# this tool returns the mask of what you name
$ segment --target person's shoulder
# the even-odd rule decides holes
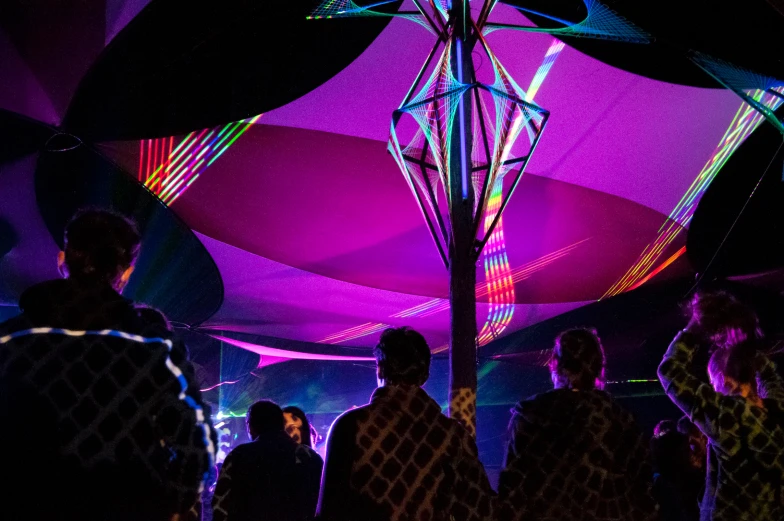
[[[298,444],[296,451],[298,459],[321,464],[323,465],[323,460],[316,450],[311,447],[304,445]]]
[[[556,403],[573,398],[572,393],[564,389],[552,389],[522,399],[513,407],[512,412],[513,416],[519,416],[534,415],[543,409],[547,410],[553,407]]]
[[[339,415],[332,424],[332,428],[339,426],[353,425],[368,415],[371,410],[371,404],[351,408]]]
[[[21,331],[32,328],[32,324],[30,322],[23,314],[9,319],[4,322],[0,323],[0,338]]]
[[[134,303],[134,310],[137,316],[145,328],[150,330],[168,334],[172,331],[171,325],[168,320],[162,312],[148,305],[139,303]]]
[[[586,401],[597,408],[605,408],[611,410],[613,413],[623,415],[631,415],[631,413],[626,409],[608,392],[600,389],[594,389],[589,391],[582,391]]]
[[[349,438],[353,437],[357,430],[360,422],[368,416],[370,404],[360,407],[356,407],[344,412],[335,419],[330,427],[328,436],[333,444],[335,439]]]
[[[23,291],[20,297],[20,307],[23,311],[28,305],[34,305],[36,301],[62,298],[62,295],[73,291],[72,284],[66,279],[53,279],[34,284]]]
[[[587,396],[589,396],[591,407],[599,411],[608,418],[619,422],[626,427],[632,427],[639,428],[635,416],[630,410],[625,407],[609,393],[603,390],[596,389],[587,392]]]
[[[19,308],[20,314],[0,325],[0,334],[4,334],[38,326],[48,326],[47,319],[52,314],[52,310],[65,299],[65,296],[71,292],[71,288],[67,280],[57,279],[38,283],[24,290],[19,299]]]
[[[469,439],[473,440],[473,437],[465,426],[459,421],[453,418],[449,417],[442,413],[439,419],[440,422],[447,427],[448,430],[455,434],[460,438],[465,441]]]
[[[243,457],[252,454],[259,449],[259,445],[252,441],[238,445],[231,450],[227,456],[227,460],[229,458],[241,461]]]
[[[568,396],[567,394],[569,391],[565,389],[551,389],[526,397],[518,402],[519,405],[527,405],[552,402],[556,401],[564,396]]]

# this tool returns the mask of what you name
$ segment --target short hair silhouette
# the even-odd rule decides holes
[[[250,406],[247,412],[246,420],[249,429],[252,433],[252,436],[257,436],[264,433],[279,431],[285,431],[285,422],[282,408],[274,402],[267,400],[261,400]]]
[[[425,339],[420,333],[408,327],[400,327],[398,328],[389,328],[382,332],[378,343],[374,350],[379,372],[379,377],[384,379],[387,383],[394,384],[423,385],[429,377],[429,373],[431,358],[431,352]]]
[[[133,265],[137,258],[141,241],[141,237],[134,223],[125,217],[108,210],[91,208],[77,212],[65,227],[64,240],[65,263],[69,278],[91,283],[108,283],[114,285],[123,272]]]

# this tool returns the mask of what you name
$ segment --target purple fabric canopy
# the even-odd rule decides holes
[[[230,338],[226,332],[262,335],[288,340],[369,348],[385,326],[409,325],[423,331],[436,352],[448,343],[447,277],[409,187],[386,149],[391,112],[399,106],[433,43],[432,34],[404,19],[394,19],[356,60],[316,89],[262,116],[195,180],[170,207],[199,237],[217,264],[226,287],[223,307],[201,327],[230,342],[263,355],[287,359],[294,354]],[[664,270],[657,277],[677,276],[689,271],[682,253],[688,221],[675,211],[686,193],[700,200],[693,184],[713,158],[742,103],[729,91],[668,84],[616,69],[569,47],[562,48],[544,78],[540,66],[558,41],[546,34],[497,31],[487,41],[515,79],[551,116],[544,135],[503,218],[508,277],[513,281],[513,297],[504,301],[502,326],[492,336],[505,335],[603,297],[660,237],[664,227],[672,232],[646,273]],[[100,9],[86,2],[56,10],[34,9],[16,0],[0,32],[0,107],[52,125],[60,124],[78,85],[96,59],[111,59],[111,42],[145,8],[145,0],[106,0]],[[24,286],[55,275],[53,257],[57,250],[37,215],[32,189],[35,155],[0,167],[0,218],[9,219],[23,234],[17,247],[0,259],[0,303],[13,303]],[[146,140],[97,142],[98,149],[136,178]],[[499,310],[499,288],[488,287],[490,267],[478,266],[478,327]],[[513,8],[500,4],[493,16],[497,22],[522,23],[526,20]]]

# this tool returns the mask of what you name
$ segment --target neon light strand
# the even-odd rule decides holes
[[[243,379],[241,378],[236,380],[232,380],[222,381],[216,384],[203,389],[200,389],[201,392],[206,392],[225,385],[230,385],[235,384],[241,381]]]
[[[501,216],[483,251],[485,275],[485,283],[489,300],[488,318],[479,332],[477,342],[481,347],[500,335],[508,326],[512,319],[514,312],[515,293],[513,278],[506,251],[503,225]],[[500,208],[502,196],[502,183],[497,183],[491,195],[485,220],[485,228],[489,227]]]
[[[641,279],[629,288],[629,291],[633,290],[639,287],[665,269],[684,254],[686,253],[686,246],[684,246],[674,254],[651,271],[648,275]]]
[[[230,123],[221,127],[192,132],[183,138],[175,147],[173,137],[142,141],[140,145],[139,180],[162,201],[169,206],[210,166],[256,122],[262,115],[253,118]]]
[[[529,87],[526,91],[526,101],[532,102],[535,96],[561,52],[565,47],[565,43],[557,39],[553,39],[553,40],[547,51],[543,62],[538,69]]]
[[[485,35],[493,31],[501,29],[510,29],[531,32],[538,32],[561,36],[590,38],[621,41],[632,43],[648,44],[654,40],[652,36],[597,0],[583,0],[587,13],[586,18],[580,22],[574,23],[548,14],[517,6],[511,6],[525,13],[539,16],[563,25],[565,27],[553,28],[547,28],[532,26],[524,26],[488,23],[483,31]]]
[[[503,219],[500,217],[483,251],[486,286],[490,304],[487,320],[480,330],[477,341],[480,346],[485,345],[502,334],[507,328],[513,318],[515,298],[514,282],[506,250]],[[525,100],[531,103],[555,61],[565,46],[560,40],[554,38],[529,87],[525,92]],[[501,207],[503,181],[499,179],[494,187],[489,200],[484,224],[486,232]],[[516,137],[523,122],[522,112],[515,119],[510,137]],[[499,163],[503,164],[506,160],[514,140],[513,138],[501,156]]]
[[[360,17],[390,17],[406,19],[414,22],[427,29],[431,32],[435,34],[435,30],[422,13],[412,12],[404,12],[390,13],[374,10],[374,8],[393,3],[397,0],[387,0],[376,2],[366,6],[361,6],[350,0],[324,0],[306,19],[311,20],[330,19]]]
[[[747,69],[736,66],[728,62],[694,51],[690,56],[691,60],[721,84],[734,92],[761,114],[784,135],[784,123],[774,113],[774,109],[766,104],[759,101],[747,93],[750,90],[763,91],[784,100],[784,96],[777,90],[784,87],[784,81],[768,76],[756,73]]]
[[[651,269],[690,222],[699,201],[717,174],[740,145],[759,125],[764,119],[764,115],[747,103],[742,103],[719,144],[694,181],[670,214],[668,218],[659,230],[656,239],[647,245],[636,261],[616,283],[608,289],[602,298],[610,297],[637,287],[652,277],[648,275]],[[757,103],[767,106],[770,110],[776,110],[784,101],[778,96],[758,90],[750,95]],[[784,92],[784,88],[777,88],[777,94]]]
[[[391,326],[381,323],[367,323],[342,331],[318,341],[320,343],[328,343],[333,344],[348,341],[381,331]]]

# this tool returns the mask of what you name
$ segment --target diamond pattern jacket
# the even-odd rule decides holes
[[[671,399],[709,439],[705,494],[700,508],[702,521],[779,521],[784,519],[784,498],[782,488],[784,481],[784,382],[778,375],[774,364],[761,355],[757,383],[761,403],[738,396],[725,395],[715,392],[712,386],[694,374],[692,360],[699,344],[695,336],[687,332],[680,332],[669,347],[657,372],[666,392]]]
[[[149,308],[140,308],[108,287],[84,287],[68,279],[42,283],[26,291],[19,302],[23,314],[0,325],[0,443],[5,453],[4,462],[11,478],[0,489],[5,519],[108,520],[169,520],[175,512],[186,520],[189,508],[196,502],[206,476],[212,469],[215,438],[183,347],[174,342],[163,315]]]
[[[614,401],[609,394],[599,390],[581,391],[558,388],[521,402],[512,410],[505,467],[499,479],[499,519],[503,521],[589,521],[606,520],[631,521],[656,519],[656,506],[650,494],[652,477],[647,441],[631,415]]]
[[[479,521],[491,519],[494,496],[484,469],[478,458],[475,442],[462,425],[442,414],[440,406],[421,388],[414,386],[388,386],[379,388],[374,392],[368,405],[349,411],[338,418],[331,428],[328,441],[326,460],[319,503],[318,518],[324,521]]]

